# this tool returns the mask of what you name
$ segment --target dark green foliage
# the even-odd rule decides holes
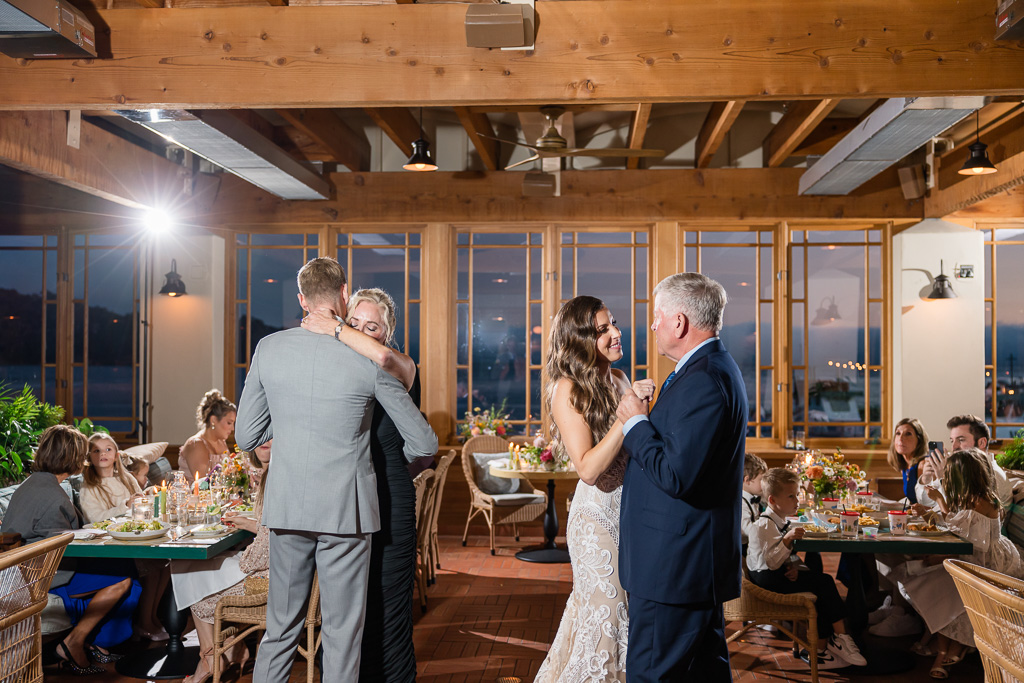
[[[6,486],[20,482],[30,473],[34,449],[42,432],[50,426],[60,423],[64,416],[63,408],[39,401],[29,386],[25,386],[20,393],[16,393],[12,388],[6,385],[0,385],[0,486]]]

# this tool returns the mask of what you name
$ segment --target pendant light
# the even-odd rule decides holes
[[[980,110],[976,110],[976,142],[969,146],[970,156],[958,172],[959,174],[968,175],[982,175],[995,173],[997,169],[987,156],[987,145],[980,142]]]
[[[958,298],[953,289],[949,277],[943,274],[943,269],[944,263],[940,259],[940,275],[936,276],[933,284],[933,288],[931,292],[926,298],[930,300]]]
[[[429,149],[429,142],[424,139],[422,135],[422,118],[423,108],[420,106],[419,119],[419,126],[420,136],[412,144],[413,152],[403,168],[410,171],[436,171],[438,167],[432,160]]]
[[[827,325],[837,320],[841,319],[837,306],[835,302],[835,296],[831,297],[824,297],[811,324],[816,326]],[[829,304],[826,309],[826,302],[829,302]]]
[[[159,294],[174,297],[182,296],[187,294],[185,285],[181,277],[176,270],[176,261],[172,259],[171,271],[165,275],[166,281]]]

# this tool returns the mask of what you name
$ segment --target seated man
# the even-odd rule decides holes
[[[989,427],[981,418],[973,415],[961,415],[950,418],[946,425],[950,432],[951,452],[973,448],[977,448],[986,453],[991,468],[999,499],[1004,507],[1012,502],[1012,486],[1002,468],[995,462],[994,457],[987,449],[991,434]],[[941,474],[948,456],[934,449],[922,462],[919,471],[919,479],[915,489],[921,508],[935,509],[936,503],[929,495],[926,487],[931,486],[943,493]]]

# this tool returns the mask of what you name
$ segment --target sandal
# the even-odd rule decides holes
[[[60,661],[60,667],[68,671],[75,676],[85,676],[106,673],[106,668],[91,664],[84,667],[79,665],[74,659],[65,642],[61,640],[56,647],[56,652],[57,656]]]
[[[934,665],[929,672],[929,676],[934,679],[948,679],[949,673],[945,666],[941,665]]]
[[[91,658],[97,662],[106,664],[118,661],[124,657],[124,655],[112,653],[108,651],[104,651],[98,647],[87,643],[86,648],[87,652]]]
[[[202,676],[197,678],[195,673],[183,679],[182,683],[204,683],[212,678],[213,674],[210,662],[212,659],[213,649],[211,649],[200,653],[200,660],[199,667],[206,666],[206,671]]]

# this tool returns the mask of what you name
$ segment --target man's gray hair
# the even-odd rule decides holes
[[[694,327],[717,334],[723,326],[723,314],[727,299],[726,291],[720,283],[699,273],[685,272],[672,275],[662,280],[654,289],[654,297],[660,297],[661,309],[667,313],[684,313]]]

